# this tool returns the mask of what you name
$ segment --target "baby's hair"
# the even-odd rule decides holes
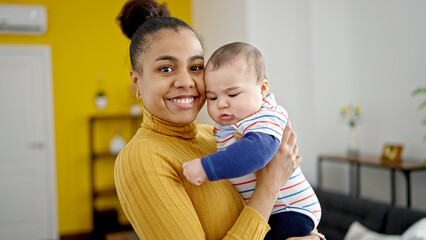
[[[247,61],[247,71],[254,71],[255,74],[257,74],[257,80],[258,82],[266,78],[265,69],[264,59],[260,51],[255,47],[247,43],[239,42],[233,42],[225,45],[216,50],[212,55],[208,61],[207,66],[212,67],[213,72],[214,71],[219,69],[223,66],[234,62],[241,57]]]
[[[177,32],[181,29],[187,29],[193,32],[198,37],[194,30],[187,24],[181,20],[170,16],[170,14],[165,3],[159,4],[154,0],[129,0],[123,7],[116,19],[119,24],[124,35],[131,39],[130,50],[130,58],[133,70],[138,66],[137,61],[138,57],[149,50],[153,41],[155,41],[156,34],[163,29],[173,30]]]

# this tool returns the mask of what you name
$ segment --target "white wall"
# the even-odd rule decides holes
[[[403,143],[405,147],[403,157],[421,160],[426,158],[426,144],[423,140],[426,130],[420,123],[425,115],[425,111],[418,111],[417,107],[425,97],[411,97],[411,91],[420,86],[426,87],[426,14],[426,1],[420,0],[401,1],[397,0],[324,0],[320,1],[308,0],[271,0],[259,1],[253,0],[222,1],[193,0],[193,26],[203,37],[208,56],[219,46],[232,41],[246,41],[258,47],[266,59],[267,76],[278,101],[288,110],[292,124],[299,137],[299,143],[303,159],[302,168],[310,183],[316,184],[316,159],[319,153],[344,153],[346,146],[347,127],[340,122],[339,113],[342,104],[361,102],[363,109],[363,120],[359,128],[361,153],[380,155],[383,144],[389,142]],[[389,202],[390,193],[388,171],[366,168],[361,171],[362,183],[361,196]],[[326,163],[324,184],[330,189],[347,192],[348,182],[348,167],[338,164]],[[413,208],[426,209],[426,172],[413,173]],[[398,194],[397,202],[400,206],[405,204],[405,181],[399,173],[397,179]],[[209,119],[206,114],[201,121]]]
[[[403,157],[421,160],[426,158],[426,142],[422,141],[426,128],[420,124],[426,113],[418,111],[417,107],[424,98],[413,98],[410,93],[417,87],[426,85],[426,14],[426,1],[400,1],[394,0],[354,1],[328,1],[311,1],[309,10],[311,18],[313,61],[312,74],[315,86],[316,145],[318,152],[327,152],[344,151],[346,129],[336,123],[337,112],[342,103],[349,102],[360,102],[363,107],[363,122],[359,127],[361,150],[364,154],[379,154],[385,142],[395,142],[404,144]],[[390,201],[389,172],[383,170],[363,168],[361,172],[361,195],[384,201]],[[426,185],[426,172],[413,174],[412,188],[413,192],[413,207],[426,209]],[[398,194],[397,203],[401,205],[405,204],[405,182],[400,173],[397,179]],[[327,183],[329,187],[335,189],[345,189],[333,179]],[[336,169],[326,171],[329,175],[335,175]],[[336,172],[348,173],[344,170]]]
[[[246,9],[247,5],[245,0],[216,0],[212,1],[206,0],[192,0],[192,23],[193,27],[203,42],[205,53],[205,59],[207,60],[217,48],[227,43],[238,41],[247,41],[247,32],[248,26],[246,23],[246,17],[248,13]],[[205,104],[199,115],[198,121],[203,123],[214,124],[208,115]]]

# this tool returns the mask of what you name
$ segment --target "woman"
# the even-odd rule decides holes
[[[274,159],[263,169],[257,172],[257,186],[250,201],[245,205],[239,194],[228,181],[206,182],[201,187],[189,183],[183,175],[182,163],[186,161],[213,153],[216,149],[210,126],[196,124],[195,119],[205,100],[203,73],[204,62],[202,45],[195,32],[181,20],[170,17],[166,8],[152,0],[130,0],[123,8],[119,18],[122,30],[131,39],[130,54],[132,67],[131,78],[137,90],[137,99],[141,98],[144,104],[143,121],[139,130],[117,157],[115,172],[116,189],[123,209],[140,239],[263,239],[269,228],[267,222],[279,189],[286,181],[300,162],[295,134],[290,129],[286,129],[280,149]],[[314,236],[293,239],[319,239]]]

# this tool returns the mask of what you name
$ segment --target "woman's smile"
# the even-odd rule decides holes
[[[185,98],[179,98],[169,99],[172,101],[178,103],[187,103],[185,104],[192,103],[194,101],[194,97],[189,97]]]
[[[185,109],[191,109],[196,103],[196,101],[197,97],[193,96],[182,96],[180,97],[176,97],[167,99],[171,102],[171,104],[176,107],[178,108]]]

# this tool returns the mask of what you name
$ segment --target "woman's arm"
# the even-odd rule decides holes
[[[268,221],[274,204],[276,201],[279,190],[288,180],[299,165],[302,159],[298,153],[298,147],[296,143],[297,137],[291,127],[290,121],[289,121],[284,131],[282,138],[280,147],[275,155],[266,166],[255,173],[257,178],[256,187],[252,196],[247,205],[253,208],[257,211]],[[313,234],[303,237],[296,237],[290,238],[287,240],[319,240],[318,236]]]
[[[118,196],[124,212],[138,235],[140,239],[205,239],[205,234],[191,200],[185,190],[179,175],[174,171],[170,165],[165,165],[163,160],[158,151],[155,150],[157,146],[142,141],[142,143],[132,143],[126,146],[120,153],[116,161],[115,170],[115,183]]]
[[[263,239],[269,229],[267,222],[257,211],[245,205],[237,191],[227,182],[221,182],[209,183],[205,186],[196,186],[184,181],[177,168],[167,164],[169,160],[159,157],[159,151],[154,151],[155,147],[146,142],[137,146],[127,146],[122,151],[116,161],[115,172],[116,189],[123,209],[136,232],[141,239],[216,239],[220,238],[227,239]],[[144,156],[141,156],[142,151]]]

